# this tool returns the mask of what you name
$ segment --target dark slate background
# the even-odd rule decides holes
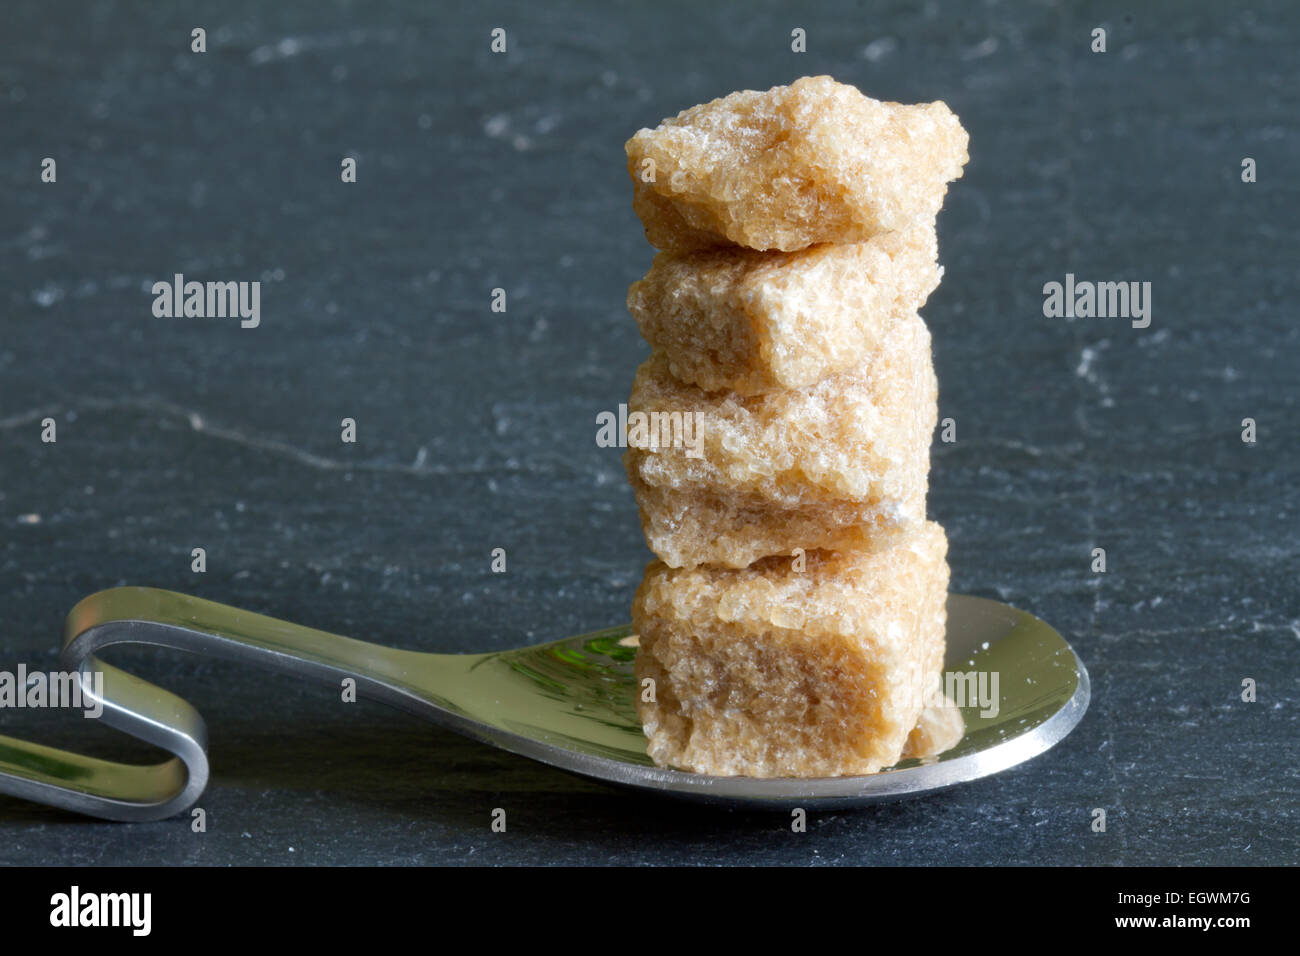
[[[0,798],[0,863],[415,863],[1170,864],[1295,862],[1300,604],[1298,599],[1296,395],[1300,9],[1282,4],[842,3],[798,11],[769,3],[483,4],[261,2],[53,4],[10,0],[0,15],[0,667],[55,667],[62,616],[85,593],[126,582],[176,589],[358,637],[431,652],[505,648],[622,622],[647,556],[617,452],[595,447],[595,414],[624,400],[644,347],[622,301],[652,257],[631,207],[622,144],[634,130],[707,98],[826,72],[885,100],[947,100],[971,132],[971,162],[939,221],[946,281],[928,305],[944,415],[958,421],[958,443],[936,446],[930,512],[949,529],[954,589],[1005,600],[1043,616],[1075,642],[1095,681],[1091,712],[1064,744],[1021,768],[926,799],[814,816],[801,836],[780,816],[703,809],[620,793],[463,740],[372,703],[341,709],[326,689],[202,659],[125,652],[117,660],[195,702],[209,722],[214,770],[205,835],[179,820],[144,825],[104,824]],[[148,284],[179,271],[194,279],[262,279],[262,323],[152,318]],[[1043,318],[1041,285],[1065,275],[1153,282],[1153,324]],[[3,732],[126,758],[152,754],[75,716],[4,711]],[[340,158],[358,157],[359,183],[340,184]],[[508,548],[509,574],[490,574],[491,548]],[[208,29],[209,53],[189,53],[191,27]],[[488,832],[493,806],[508,808],[509,833]],[[58,159],[58,184],[38,182],[42,157]],[[341,418],[359,421],[359,443],[339,443]],[[494,26],[508,29],[509,53],[488,52]],[[1109,29],[1106,55],[1088,51],[1096,25]],[[495,286],[509,290],[508,314],[488,310]],[[58,420],[58,444],[38,440],[43,417]],[[792,27],[807,29],[808,53],[789,52]],[[189,572],[194,546],[208,549],[208,573]],[[1258,681],[1258,703],[1239,702],[1242,677]],[[1095,546],[1108,550],[1108,574],[1088,570]],[[1259,182],[1240,182],[1242,157],[1257,159]],[[1239,440],[1244,416],[1258,420],[1257,445]],[[1108,810],[1107,833],[1090,832],[1092,808]]]

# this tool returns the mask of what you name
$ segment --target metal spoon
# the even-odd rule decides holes
[[[1088,673],[1068,644],[1051,627],[1027,613],[990,600],[952,594],[948,603],[948,670],[998,672],[1000,695],[996,715],[982,716],[978,704],[963,709],[967,734],[956,747],[928,762],[909,760],[877,775],[818,779],[711,777],[652,766],[634,706],[633,642],[628,625],[522,649],[475,655],[432,654],[385,648],[170,591],[126,586],[96,593],[79,602],[67,617],[62,667],[82,675],[83,692],[93,693],[92,673],[103,672],[102,721],[175,754],[174,759],[148,766],[115,763],[0,735],[0,792],[110,820],[145,821],[170,817],[194,805],[209,781],[206,726],[200,714],[181,698],[96,659],[95,652],[118,643],[160,645],[258,665],[335,684],[354,678],[358,694],[388,703],[478,740],[565,770],[612,784],[725,805],[776,808],[848,807],[936,790],[1005,770],[1049,749],[1079,722],[1089,702]]]

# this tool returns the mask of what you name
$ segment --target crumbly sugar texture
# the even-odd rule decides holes
[[[731,390],[748,395],[778,388],[801,388],[861,363],[895,323],[920,308],[941,279],[934,223],[932,219],[897,232],[887,232],[861,243],[816,245],[796,252],[762,252],[732,247],[683,253],[659,252],[646,276],[630,287],[626,303],[644,338],[667,358],[669,372],[677,379],[710,391]]]
[[[810,552],[801,572],[790,558],[770,557],[744,569],[670,569],[660,561],[650,564],[633,603],[633,621],[640,637],[635,669],[637,681],[654,680],[654,701],[637,701],[650,755],[657,764],[705,774],[765,777],[818,777],[871,774],[897,763],[903,756],[942,665],[947,585],[946,539],[939,525],[926,521],[892,548],[874,552]]]
[[[909,484],[904,498],[862,503],[848,502],[782,507],[760,497],[704,491],[696,488],[652,487],[632,473],[631,478],[647,546],[667,565],[675,568],[707,565],[740,569],[766,556],[793,554],[795,549],[874,551],[891,546],[925,515],[925,477]]]
[[[905,745],[902,757],[930,760],[953,748],[963,739],[965,732],[964,720],[960,709],[951,698],[945,697],[924,707],[916,725],[911,732]]]
[[[641,129],[626,144],[629,172],[634,184],[634,205],[651,244],[660,249],[687,250],[732,243],[758,250],[794,251],[816,243],[850,243],[936,217],[949,182],[959,177],[967,160],[968,134],[944,102],[910,105],[875,100],[827,76],[816,76],[765,91],[741,91],[686,110],[651,129]]]
[[[878,526],[906,524],[923,519],[930,458],[930,439],[937,420],[937,385],[932,364],[930,334],[919,316],[912,313],[894,326],[876,351],[859,366],[801,389],[783,389],[748,397],[732,392],[707,392],[673,378],[665,354],[656,352],[638,371],[628,404],[630,424],[637,412],[648,425],[645,437],[629,429],[625,467],[636,494],[649,546],[673,566],[705,562],[739,566],[763,554],[788,553],[790,547],[846,547],[853,538],[833,543],[815,533],[848,519],[861,528],[867,515]],[[767,536],[776,547],[760,554],[745,548],[731,556],[718,556],[717,532],[729,528],[741,535]],[[703,550],[715,555],[694,560],[686,556]],[[670,548],[665,542],[665,534],[677,539]],[[696,541],[692,525],[705,535]],[[667,423],[682,422],[676,433]]]

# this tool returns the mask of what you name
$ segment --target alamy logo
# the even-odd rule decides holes
[[[628,447],[656,451],[661,448],[683,448],[687,458],[702,458],[703,435],[692,411],[636,411],[629,413],[627,404],[619,404],[617,413],[605,410],[596,415],[597,432],[596,441],[597,447]]]
[[[83,710],[86,718],[99,718],[103,712],[103,673],[95,671],[87,675],[91,685],[88,689],[83,687],[81,675],[75,672],[29,672],[24,664],[19,664],[16,672],[0,671],[0,708],[63,708]]]
[[[137,937],[150,935],[151,929],[151,914],[152,902],[150,893],[82,893],[77,885],[73,885],[68,893],[56,893],[51,898],[50,925],[56,927],[129,927]]]
[[[983,718],[996,717],[1000,710],[1000,671],[973,671],[965,672],[955,671],[944,673],[942,682],[945,698],[959,707],[970,708],[979,708],[979,716]]]
[[[1050,318],[1129,318],[1133,328],[1146,329],[1151,323],[1151,282],[1076,281],[1073,273],[1066,273],[1065,282],[1050,281],[1043,285],[1043,315]]]
[[[239,317],[241,328],[256,328],[260,323],[260,281],[207,281],[185,281],[183,274],[176,273],[171,283],[160,281],[153,284],[151,291],[154,296],[152,311],[155,317],[165,318],[182,317],[213,318]]]
[[[933,676],[919,672],[903,687],[917,706],[926,709],[952,707],[978,711],[980,717],[986,719],[996,717],[1000,712],[1001,697],[1000,690],[1000,671],[944,671],[936,681]]]

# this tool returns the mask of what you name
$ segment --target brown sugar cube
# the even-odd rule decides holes
[[[671,569],[660,562],[650,564],[634,600],[632,618],[640,639],[634,670],[638,683],[653,679],[654,701],[637,700],[650,756],[659,765],[708,774],[765,777],[817,777],[870,774],[898,763],[917,724],[941,662],[947,586],[946,539],[939,525],[927,521],[894,547],[880,552],[811,552],[804,571],[795,571],[790,558],[767,558],[746,569]]]
[[[686,250],[731,243],[754,249],[792,251],[817,243],[861,242],[880,232],[901,229],[915,221],[935,218],[950,182],[959,177],[967,159],[968,135],[944,102],[910,105],[877,101],[825,75],[764,91],[740,91],[684,111],[655,128],[639,130],[626,144],[629,171],[634,183],[634,205],[651,244],[661,249]]]
[[[632,426],[628,431],[627,471],[651,486],[747,494],[783,506],[811,503],[905,501],[928,473],[930,439],[937,420],[937,382],[932,363],[930,334],[921,318],[914,313],[897,322],[870,356],[856,367],[800,389],[782,389],[747,397],[733,392],[708,392],[673,378],[664,353],[654,353],[637,371],[628,405],[629,424],[650,422],[644,436]],[[676,427],[665,437],[664,422],[681,422],[679,442]]]
[[[902,317],[916,312],[941,281],[934,223],[918,223],[900,232],[887,232],[861,243],[813,246],[796,252],[762,252],[730,247],[683,253],[659,252],[648,274],[630,287],[626,303],[644,338],[667,357],[669,372],[678,379],[706,390],[733,390],[747,395],[777,388],[801,388],[860,363],[878,344],[885,331]]]
[[[645,429],[657,446],[630,427],[624,465],[634,488],[651,549],[675,566],[670,550],[688,554],[696,545],[684,537],[670,547],[663,540],[678,526],[697,525],[710,533],[730,527],[743,534],[776,535],[783,546],[767,553],[788,552],[789,547],[835,547],[822,538],[792,536],[799,528],[827,528],[847,518],[859,527],[867,516],[882,526],[911,522],[921,516],[928,474],[930,438],[937,420],[937,386],[931,358],[929,331],[915,313],[902,319],[864,363],[805,388],[773,391],[748,397],[732,392],[707,392],[673,378],[664,353],[656,353],[639,368],[629,401],[629,420],[662,424]],[[717,555],[718,543],[697,542],[715,553],[710,562],[742,567],[754,554]],[[680,441],[669,442],[662,422],[680,422]],[[659,495],[646,494],[646,489],[662,489]],[[770,528],[762,529],[765,512]]]
[[[703,564],[741,569],[764,556],[793,554],[796,548],[869,551],[889,547],[925,516],[925,475],[911,483],[903,499],[863,503],[848,502],[782,507],[760,498],[711,493],[697,489],[649,486],[633,474],[631,478],[648,547],[669,567],[692,567]]]

